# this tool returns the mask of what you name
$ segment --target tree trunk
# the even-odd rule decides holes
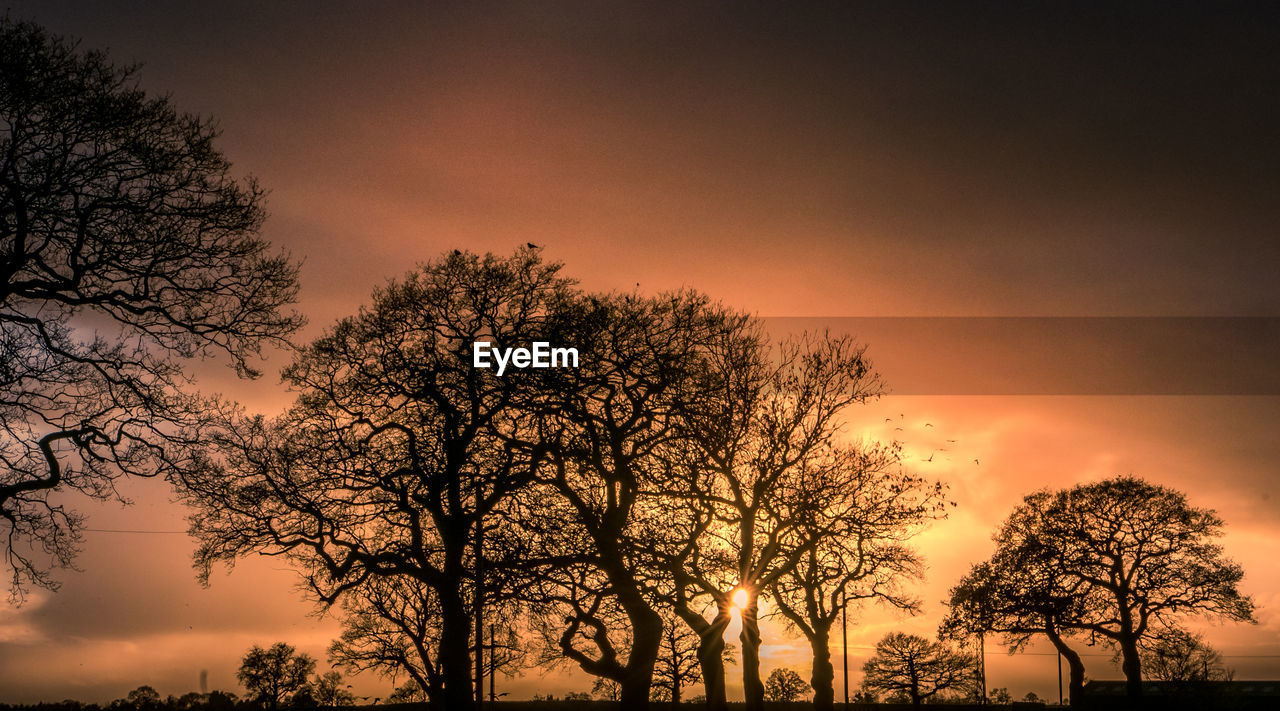
[[[460,589],[450,590],[436,590],[440,597],[441,613],[440,665],[444,688],[439,709],[473,709],[470,627],[471,621],[461,597]]]
[[[1141,698],[1142,692],[1141,665],[1136,637],[1131,635],[1123,635],[1119,641],[1122,655],[1122,669],[1125,675],[1127,696],[1131,698]]]
[[[1054,645],[1056,649],[1068,663],[1069,671],[1069,680],[1068,697],[1073,704],[1080,703],[1084,681],[1085,669],[1080,655],[1068,646],[1060,635],[1050,629],[1048,635],[1050,640]]]
[[[703,682],[707,711],[726,711],[727,705],[725,683],[724,652],[725,647],[724,634],[731,620],[731,616],[728,605],[718,603],[716,617],[709,623],[698,625],[692,621],[690,625],[699,636],[698,657]],[[702,620],[701,616],[697,615],[697,620]],[[683,618],[689,621],[693,618]]]
[[[482,709],[484,705],[484,632],[483,628],[485,593],[484,587],[483,546],[483,518],[477,510],[477,514],[473,539],[473,553],[475,569],[475,576],[473,599],[475,658],[474,670],[475,676],[474,694],[476,709]],[[483,494],[482,487],[476,494],[477,505]]]
[[[746,711],[763,711],[764,697],[764,686],[760,677],[760,666],[759,649],[762,642],[758,624],[758,597],[752,594],[748,603],[741,611],[742,627],[740,637],[743,647],[743,683]]]
[[[680,704],[681,690],[681,658],[678,646],[677,633],[674,623],[670,628],[665,630],[668,646],[667,651],[670,656],[671,698],[671,704],[676,705]]]
[[[631,627],[632,641],[625,668],[626,672],[620,681],[620,711],[646,711],[649,707],[649,699],[654,671],[662,643],[663,623],[659,614],[655,612],[643,596],[620,554],[613,547],[607,547],[602,553],[611,554],[607,557],[606,573],[617,594],[618,602],[626,614]]]
[[[832,664],[829,643],[829,627],[815,627],[813,636],[810,640],[813,657],[811,678],[810,683],[814,692],[813,701],[813,707],[815,711],[834,711],[834,668]]]
[[[661,617],[646,605],[641,609],[633,609],[624,601],[623,606],[627,611],[632,627],[632,645],[626,666],[627,672],[620,682],[620,711],[646,711],[649,707],[649,699],[654,669],[661,645],[662,625]],[[636,593],[635,598],[639,600],[640,596]]]

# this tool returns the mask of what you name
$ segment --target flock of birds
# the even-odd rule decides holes
[[[900,423],[891,429],[894,432],[905,432],[905,413],[900,413],[897,419],[890,417],[886,417],[884,421],[887,424]],[[919,461],[923,463],[932,463],[938,453],[945,453],[950,451],[950,447],[946,446],[932,448],[927,458],[923,458]],[[921,429],[932,429],[936,431],[936,427],[931,422],[925,422]],[[946,445],[953,445],[957,443],[958,439],[945,439]],[[974,457],[973,462],[975,466],[980,466],[980,460]],[[943,456],[944,461],[952,461],[951,457]]]

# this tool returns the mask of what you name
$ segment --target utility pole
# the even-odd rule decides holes
[[[847,593],[842,595],[842,608],[841,612],[842,624],[842,645],[844,697],[845,711],[848,711],[849,703],[848,651],[847,636]]]
[[[1062,706],[1064,702],[1063,691],[1062,657],[1061,651],[1057,654],[1058,674],[1059,705]]]
[[[981,695],[980,703],[984,705],[988,704],[988,699],[985,668],[985,634],[980,631],[978,635],[979,647],[979,692]]]
[[[475,569],[474,597],[475,665],[475,684],[474,693],[477,711],[483,709],[484,703],[484,635],[483,622],[484,618],[483,559],[483,518],[481,510],[483,498],[483,485],[478,474],[474,477],[475,511],[475,530],[474,547]]]

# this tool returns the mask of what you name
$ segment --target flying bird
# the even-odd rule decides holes
[[[934,427],[932,423],[925,423],[923,427],[932,428]]]
[[[975,458],[974,461],[975,465],[979,465],[979,460]]]

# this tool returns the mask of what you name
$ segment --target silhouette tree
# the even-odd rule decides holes
[[[430,587],[408,576],[386,576],[369,580],[345,596],[342,602],[343,631],[328,649],[330,661],[353,672],[372,671],[392,679],[408,674],[413,689],[423,694],[423,700],[442,700],[444,680],[440,671],[439,647],[440,631],[439,606]]]
[[[864,688],[874,692],[901,693],[908,697],[914,708],[918,709],[922,701],[929,699],[944,691],[968,692],[972,684],[976,660],[973,656],[956,650],[943,643],[932,641],[919,636],[896,632],[887,635],[877,643],[873,656],[864,664]]]
[[[881,385],[865,358],[865,349],[846,338],[805,336],[785,341],[774,351],[765,346],[756,323],[747,322],[711,345],[702,376],[710,386],[708,396],[696,399],[683,423],[690,451],[678,453],[676,472],[662,492],[692,509],[690,522],[668,528],[680,532],[671,545],[659,547],[676,588],[671,596],[676,613],[702,637],[703,672],[711,709],[723,708],[723,668],[719,660],[720,640],[733,610],[732,598],[739,589],[746,598],[740,607],[744,696],[748,709],[762,709],[765,689],[759,673],[759,599],[774,583],[793,570],[815,544],[820,531],[804,525],[834,493],[821,488],[829,483],[812,475],[841,425],[840,413],[849,405],[865,402],[881,393]],[[709,621],[701,613],[704,605],[713,616]]]
[[[125,698],[125,702],[133,708],[142,711],[158,709],[162,704],[162,699],[158,692],[152,687],[148,685],[143,685],[129,692]]]
[[[1229,681],[1234,677],[1233,672],[1225,667],[1220,653],[1204,641],[1203,635],[1191,633],[1181,628],[1162,629],[1146,639],[1140,650],[1144,672],[1148,677],[1159,681],[1180,683],[1184,684],[1209,681]]]
[[[331,707],[344,706],[351,706],[355,704],[355,697],[346,687],[342,675],[336,671],[329,671],[322,675],[315,676],[310,685],[311,698],[319,705]]]
[[[1085,669],[1081,655],[1067,643],[1068,638],[1078,633],[1082,625],[1104,613],[1105,600],[1093,595],[1081,594],[1089,586],[1082,586],[1078,578],[1059,566],[1051,551],[1042,545],[1040,536],[1044,526],[1044,518],[1052,497],[1045,491],[1026,497],[993,536],[997,548],[990,560],[976,565],[951,591],[948,604],[950,609],[940,628],[942,636],[953,639],[1001,635],[1011,654],[1020,651],[1036,636],[1045,636],[1068,663],[1070,698],[1079,698],[1084,685]]]
[[[705,344],[720,331],[737,327],[738,318],[696,294],[681,293],[651,299],[628,295],[584,298],[580,309],[576,342],[584,346],[580,368],[553,372],[539,398],[526,408],[538,417],[537,438],[525,445],[546,455],[536,474],[537,485],[522,492],[522,545],[540,551],[541,561],[534,572],[532,605],[544,625],[543,637],[590,674],[618,681],[622,708],[647,708],[654,669],[662,639],[662,623],[656,599],[652,530],[656,522],[648,506],[655,496],[655,474],[665,466],[665,449],[682,434],[680,418],[688,408],[708,395],[706,384],[697,378]]]
[[[395,688],[386,701],[390,704],[422,703],[428,701],[428,697],[426,691],[415,681],[411,680]]]
[[[300,393],[296,404],[278,419],[230,417],[212,440],[220,454],[187,481],[188,502],[195,507],[191,530],[202,542],[196,558],[206,577],[214,564],[257,552],[286,555],[303,570],[310,592],[327,605],[379,578],[409,578],[430,589],[432,604],[438,608],[438,651],[442,705],[454,710],[473,704],[471,667],[477,604],[495,589],[484,585],[479,533],[487,516],[532,478],[532,460],[498,434],[520,415],[514,396],[542,371],[512,371],[499,378],[494,369],[472,367],[473,343],[480,341],[514,344],[557,339],[552,320],[570,282],[558,276],[559,265],[544,263],[535,250],[522,249],[510,258],[455,253],[429,264],[375,293],[373,305],[342,321],[302,351],[283,376]]]
[[[790,703],[799,700],[811,688],[794,669],[780,667],[773,670],[767,679],[765,687],[765,698],[770,701]]]
[[[996,705],[1009,705],[1013,703],[1013,698],[1007,687],[997,687],[992,689],[988,697],[989,703]]]
[[[663,639],[654,674],[654,698],[678,704],[682,702],[684,688],[702,681],[701,665],[698,656],[700,638],[685,625],[673,618],[669,611],[663,611]],[[723,649],[722,661],[728,665],[735,661],[735,646],[730,644]]]
[[[50,568],[70,566],[80,538],[82,519],[58,493],[73,492],[98,499],[119,498],[114,484],[122,475],[178,477],[190,464],[210,407],[185,389],[184,359],[223,355],[244,377],[257,375],[254,365],[264,345],[280,344],[302,321],[285,307],[295,299],[297,266],[257,236],[263,219],[262,192],[254,181],[233,179],[228,162],[212,145],[218,133],[212,121],[178,112],[165,97],[149,97],[138,86],[135,68],[114,67],[102,52],[86,52],[30,23],[0,20],[0,503],[0,522],[13,597],[20,599],[27,584],[56,588]]]
[[[600,700],[617,702],[620,698],[620,685],[615,681],[606,677],[597,677],[593,684],[591,693],[595,694]]]
[[[1070,577],[1075,594],[1089,597],[1094,614],[1076,623],[1077,628],[1102,636],[1119,646],[1129,696],[1142,695],[1140,645],[1156,623],[1172,627],[1180,616],[1198,614],[1239,621],[1254,621],[1252,600],[1237,589],[1244,570],[1225,556],[1217,541],[1224,524],[1214,511],[1190,506],[1183,493],[1126,475],[1053,493],[1043,504],[1043,513],[1024,537],[1035,549],[1035,555]]]
[[[294,647],[280,641],[267,649],[256,645],[246,654],[237,673],[237,678],[254,699],[272,709],[277,708],[281,700],[304,688],[316,665],[315,660],[305,653],[297,653]]]
[[[790,627],[802,633],[809,642],[813,656],[811,684],[815,709],[828,710],[834,706],[834,671],[830,654],[830,631],[846,607],[872,600],[915,613],[919,603],[903,591],[902,583],[922,576],[922,562],[905,542],[935,516],[940,515],[945,505],[941,483],[930,484],[901,470],[897,446],[880,447],[868,445],[857,449],[837,448],[815,463],[808,475],[815,481],[805,488],[824,493],[821,506],[805,514],[797,524],[802,539],[813,541],[795,566],[774,582],[770,589],[775,605]]]

